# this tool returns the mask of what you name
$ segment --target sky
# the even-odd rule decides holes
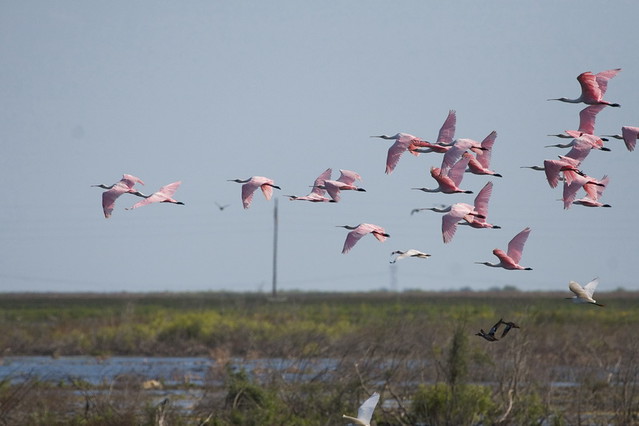
[[[599,276],[599,291],[639,290],[635,266],[638,252],[636,167],[639,153],[627,151],[618,139],[607,142],[612,152],[592,152],[580,167],[592,177],[611,176],[602,200],[613,208],[562,207],[560,187],[551,190],[541,172],[521,168],[567,152],[543,146],[566,141],[546,135],[578,128],[578,112],[586,105],[549,102],[547,98],[580,96],[577,74],[623,68],[608,86],[606,98],[623,106],[605,109],[597,116],[596,134],[619,133],[622,125],[639,126],[639,57],[636,53],[638,3],[632,0],[607,3],[587,0],[558,2],[464,1],[453,2],[387,1],[312,2],[298,1],[171,1],[3,1],[0,6],[0,98],[0,185],[0,291],[58,292],[271,291],[274,202],[257,193],[249,210],[242,209],[239,184],[226,180],[266,175],[279,185],[278,289],[282,291],[336,291],[488,289],[514,286],[523,291],[567,291],[570,279],[583,284]],[[384,174],[386,154],[391,142],[369,136],[405,132],[433,141],[450,108],[457,111],[456,137],[481,140],[493,130],[498,132],[490,166],[504,178],[466,175],[461,186],[476,194],[428,194],[410,188],[435,186],[428,169],[441,163],[441,154],[404,155],[392,175]],[[411,209],[472,201],[488,180],[494,182],[488,221],[502,226],[502,230],[459,228],[451,244],[442,243],[440,214],[428,211],[410,215]],[[124,173],[136,175],[146,183],[138,188],[146,194],[178,179],[183,183],[174,196],[186,205],[156,204],[125,211],[139,199],[128,194],[118,198],[112,218],[103,218],[100,189],[90,185],[116,183]],[[339,203],[290,202],[284,194],[305,195],[316,176],[328,168],[357,171],[367,192],[346,192]],[[477,261],[498,261],[492,254],[526,226],[532,229],[520,263],[533,271],[511,271],[478,265]],[[391,236],[384,244],[367,235],[347,254],[340,254],[347,230],[335,226],[365,223],[381,225]],[[430,253],[430,259],[404,259],[390,266],[391,251],[411,248]],[[231,205],[220,211],[215,203]]]

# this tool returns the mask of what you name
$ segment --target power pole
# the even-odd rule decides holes
[[[277,298],[277,257],[278,235],[278,200],[276,197],[274,200],[274,226],[273,249],[273,256],[272,279],[272,298],[275,299]]]

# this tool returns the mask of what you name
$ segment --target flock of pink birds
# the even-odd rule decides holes
[[[521,166],[544,171],[549,185],[553,188],[563,181],[563,205],[567,210],[572,204],[590,207],[611,207],[600,200],[610,179],[606,175],[598,180],[589,176],[580,169],[592,149],[610,151],[604,144],[606,137],[622,139],[629,152],[634,150],[639,133],[639,127],[622,126],[620,134],[595,136],[595,122],[597,114],[604,108],[621,106],[603,99],[610,79],[616,76],[620,68],[597,73],[585,72],[576,77],[581,86],[582,95],[575,99],[562,98],[548,99],[571,103],[583,103],[588,105],[579,113],[580,121],[578,129],[550,136],[572,139],[569,143],[548,146],[571,149],[564,155],[545,160],[542,166]],[[415,156],[428,153],[443,154],[440,167],[430,166],[430,174],[438,186],[431,188],[411,188],[429,193],[438,192],[446,194],[473,193],[461,187],[465,173],[497,177],[502,176],[491,169],[491,155],[498,134],[494,130],[480,142],[470,139],[454,139],[457,112],[450,110],[434,143],[407,133],[371,136],[394,141],[387,153],[385,173],[391,175],[405,151]],[[411,214],[424,210],[443,213],[441,230],[444,244],[451,242],[459,224],[476,228],[501,228],[488,222],[488,206],[494,183],[489,181],[477,195],[473,204],[457,203],[444,207],[414,209]],[[135,188],[135,184],[144,184],[140,178],[126,174],[113,185],[92,185],[105,189],[102,195],[102,206],[106,219],[112,215],[117,198],[128,193],[144,199],[126,209],[133,209],[152,203],[185,204],[172,198],[181,182],[173,182],[146,196]],[[330,167],[315,179],[309,194],[303,196],[287,195],[291,201],[340,202],[342,191],[367,191],[355,184],[363,179],[357,172],[340,169],[340,176],[333,180]],[[524,247],[531,230],[527,226],[510,240],[506,252],[497,248],[492,251],[499,263],[481,262],[477,263],[509,270],[532,270],[520,264]],[[247,179],[233,179],[228,181],[241,183],[241,199],[245,209],[250,208],[255,192],[260,189],[267,201],[272,198],[273,189],[281,189],[271,178],[254,176]],[[341,226],[349,230],[341,252],[348,253],[363,236],[371,234],[382,243],[390,236],[381,225],[362,223],[356,226]],[[596,284],[583,287],[572,281],[570,287],[576,302],[596,303],[592,297]],[[397,255],[393,262],[406,257],[429,258],[429,254],[413,249],[393,251],[391,255]],[[583,189],[586,196],[576,199],[577,193]]]

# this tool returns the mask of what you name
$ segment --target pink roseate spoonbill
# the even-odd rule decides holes
[[[385,241],[387,237],[390,237],[383,228],[377,225],[365,223],[362,223],[357,226],[341,225],[336,227],[342,227],[352,231],[347,234],[347,236],[343,247],[342,254],[348,253],[357,242],[365,235],[370,233],[381,242]]]
[[[456,112],[453,110],[449,110],[447,117],[440,129],[435,143],[431,143],[423,140],[415,141],[407,148],[412,154],[417,155],[420,153],[428,153],[432,152],[439,153],[444,153],[449,150],[453,143],[456,124]]]
[[[507,254],[499,249],[494,249],[493,254],[499,258],[500,262],[495,264],[490,262],[475,262],[475,263],[493,267],[500,267],[509,270],[532,270],[532,268],[519,265],[523,251],[524,246],[531,230],[527,227],[516,235],[508,244]]]
[[[392,146],[388,149],[385,174],[391,174],[396,166],[402,154],[416,143],[428,143],[412,135],[404,133],[398,133],[392,136],[385,135],[371,136],[372,137],[380,138],[388,140],[395,140]]]
[[[623,126],[621,135],[617,134],[611,135],[602,135],[605,136],[623,140],[628,151],[634,151],[639,134],[639,127]]]
[[[392,263],[396,263],[398,260],[410,257],[421,258],[425,259],[431,256],[431,255],[420,251],[415,249],[410,249],[405,251],[397,250],[392,252],[391,255],[398,255],[394,259],[389,262]]]
[[[272,188],[281,189],[280,187],[275,185],[273,180],[265,177],[258,176],[254,176],[244,180],[239,179],[227,180],[238,183],[242,183],[242,199],[244,210],[249,208],[253,198],[254,192],[259,188],[261,189],[266,200],[270,200],[272,196]]]
[[[441,166],[442,173],[447,173],[449,169],[453,167],[458,161],[464,152],[470,150],[481,155],[486,149],[480,143],[471,139],[457,139],[453,144],[451,148],[445,151]]]
[[[478,214],[472,216],[472,220],[466,220],[466,222],[459,222],[463,225],[468,225],[474,228],[484,228],[501,229],[500,226],[488,223],[486,220],[488,213],[488,205],[490,197],[492,193],[493,186],[492,182],[487,182],[480,192],[479,192],[474,201],[474,211],[478,213]]]
[[[473,222],[475,217],[482,217],[485,219],[472,205],[464,203],[456,203],[444,208],[431,207],[433,208],[423,208],[418,210],[429,210],[440,213],[445,213],[442,217],[442,227],[441,225],[443,242],[448,244],[453,238],[459,221],[463,219],[469,222]]]
[[[604,176],[601,181],[599,181],[584,174],[578,173],[572,170],[563,172],[566,179],[564,183],[563,192],[564,209],[569,209],[575,198],[576,194],[579,189],[582,188],[586,191],[587,196],[593,199],[598,199],[597,187],[604,188],[604,189],[609,180],[607,176]]]
[[[597,149],[603,151],[611,151],[610,149],[604,146],[604,142],[608,139],[598,137],[590,134],[582,133],[575,131],[567,130],[565,133],[574,138],[572,141],[566,144],[561,144],[547,145],[546,147],[572,148],[571,149],[566,156],[575,158],[581,161],[588,155],[591,149]]]
[[[115,202],[120,195],[127,193],[139,196],[145,196],[134,188],[135,183],[145,184],[141,179],[129,174],[124,174],[121,180],[109,186],[104,184],[92,185],[92,187],[99,187],[108,190],[102,193],[102,205],[105,218],[110,218],[115,205]]]
[[[354,417],[343,414],[343,418],[347,419],[359,425],[369,426],[375,409],[377,405],[380,398],[379,393],[375,392],[359,407],[357,417]]]
[[[314,202],[335,202],[335,200],[331,199],[325,197],[326,190],[322,188],[322,187],[327,179],[330,179],[333,169],[329,168],[318,176],[315,180],[313,184],[311,192],[305,196],[286,195],[291,201],[296,200]]]
[[[618,68],[605,71],[595,74],[591,72],[584,72],[577,77],[582,91],[580,96],[575,99],[561,98],[547,99],[550,100],[556,100],[569,103],[583,103],[591,105],[599,105],[597,104],[607,105],[613,107],[620,107],[619,103],[613,103],[603,100],[607,87],[608,81],[615,76],[622,69]]]
[[[448,194],[459,193],[474,193],[469,190],[464,190],[459,187],[462,180],[469,161],[468,157],[462,157],[448,172],[447,174],[442,173],[441,168],[431,167],[430,172],[431,176],[439,183],[438,187],[433,189],[425,188],[413,188],[411,189],[420,190],[426,192],[440,192]]]
[[[332,180],[326,179],[323,185],[319,185],[318,187],[325,190],[336,203],[341,199],[340,192],[344,190],[351,190],[363,192],[367,191],[363,188],[361,188],[354,185],[355,181],[362,180],[360,175],[353,171],[340,169],[340,177],[336,180]]]
[[[602,203],[599,200],[603,193],[609,182],[609,176],[604,175],[602,179],[598,182],[604,186],[597,185],[593,185],[595,189],[595,193],[591,193],[586,195],[586,197],[579,199],[573,201],[572,204],[581,205],[587,207],[612,207],[611,205]]]
[[[544,160],[544,166],[542,170],[544,170],[547,180],[551,188],[555,188],[560,180],[560,175],[561,171],[571,170],[576,171],[579,166],[581,162],[573,158],[564,156],[559,156],[559,160]]]
[[[490,175],[498,177],[502,177],[502,175],[491,170],[490,169],[490,164],[492,148],[497,136],[496,131],[493,131],[482,141],[481,146],[483,150],[475,156],[467,152],[462,155],[468,155],[471,157],[469,161],[467,172],[479,175]]]
[[[182,182],[181,181],[177,181],[161,187],[157,192],[149,195],[145,195],[139,194],[145,199],[126,209],[131,210],[140,207],[153,203],[171,203],[181,205],[185,204],[172,198],[173,194],[177,191]]]
[[[607,106],[603,104],[598,104],[596,105],[590,105],[581,110],[579,114],[580,119],[579,123],[579,127],[577,131],[573,131],[571,132],[590,134],[594,135],[595,133],[594,129],[596,117],[599,112]],[[575,138],[572,135],[567,133],[547,135],[550,136],[555,136],[561,138]]]
[[[576,296],[565,298],[571,300],[575,303],[579,303],[581,304],[586,303],[593,304],[602,307],[605,305],[596,302],[592,297],[597,286],[599,282],[599,278],[595,278],[583,287],[575,281],[569,281],[569,288]]]

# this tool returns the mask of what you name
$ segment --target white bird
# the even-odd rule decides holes
[[[599,278],[595,278],[583,287],[574,281],[569,281],[569,289],[576,295],[565,299],[571,299],[575,303],[588,303],[603,307],[604,305],[596,302],[592,297],[597,286],[599,282]]]
[[[399,260],[402,259],[409,257],[423,258],[427,258],[431,256],[431,255],[420,251],[415,249],[408,249],[410,250],[402,251],[398,250],[391,253],[391,255],[398,255],[389,263],[394,263]]]
[[[370,426],[370,424],[374,410],[380,398],[379,392],[375,392],[363,403],[362,403],[358,410],[357,418],[343,414],[343,418],[348,419],[359,425]]]

